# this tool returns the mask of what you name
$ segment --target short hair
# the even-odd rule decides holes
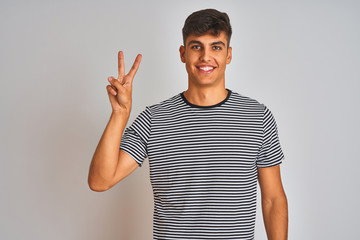
[[[185,47],[187,37],[192,34],[199,36],[204,34],[209,33],[215,36],[219,35],[221,31],[225,32],[227,38],[228,46],[229,48],[232,29],[230,24],[230,20],[227,14],[214,9],[206,9],[194,12],[186,18],[182,32],[184,45]]]

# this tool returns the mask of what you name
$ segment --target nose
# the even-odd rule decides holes
[[[200,56],[200,60],[204,62],[208,62],[210,60],[211,56],[210,54],[210,50],[206,48],[202,48],[204,49],[202,50]]]

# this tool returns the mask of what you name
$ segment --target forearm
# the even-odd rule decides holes
[[[122,135],[126,125],[130,113],[124,112],[113,112],[108,123],[100,140],[93,156],[90,167],[88,180],[90,188],[94,190],[106,190],[111,182],[114,176],[119,159],[119,148],[121,140]]]
[[[263,217],[268,239],[271,240],[286,240],[288,233],[288,213],[287,200],[285,195],[276,199],[267,201],[265,200],[262,201]]]

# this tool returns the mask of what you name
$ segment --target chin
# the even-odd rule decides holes
[[[197,79],[197,80],[193,82],[197,85],[204,85],[208,86],[210,85],[214,85],[218,82],[216,80],[212,79]]]

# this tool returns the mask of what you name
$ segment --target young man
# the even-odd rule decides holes
[[[123,132],[130,113],[131,105],[132,82],[141,60],[141,55],[138,55],[129,73],[125,76],[123,58],[123,53],[119,51],[119,78],[110,77],[107,89],[112,109],[112,115],[92,159],[89,174],[89,187],[95,191],[105,191],[124,178],[142,164],[145,158],[149,157],[150,173],[154,196],[154,239],[254,239],[257,185],[258,180],[261,188],[262,206],[265,226],[269,239],[287,239],[287,202],[281,181],[279,165],[283,158],[277,134],[276,123],[270,111],[263,104],[225,88],[225,66],[231,62],[232,50],[230,46],[231,28],[227,14],[211,9],[194,12],[186,19],[183,31],[184,45],[180,47],[181,62],[185,63],[188,74],[188,90],[158,104],[147,107],[137,118],[132,125]]]

